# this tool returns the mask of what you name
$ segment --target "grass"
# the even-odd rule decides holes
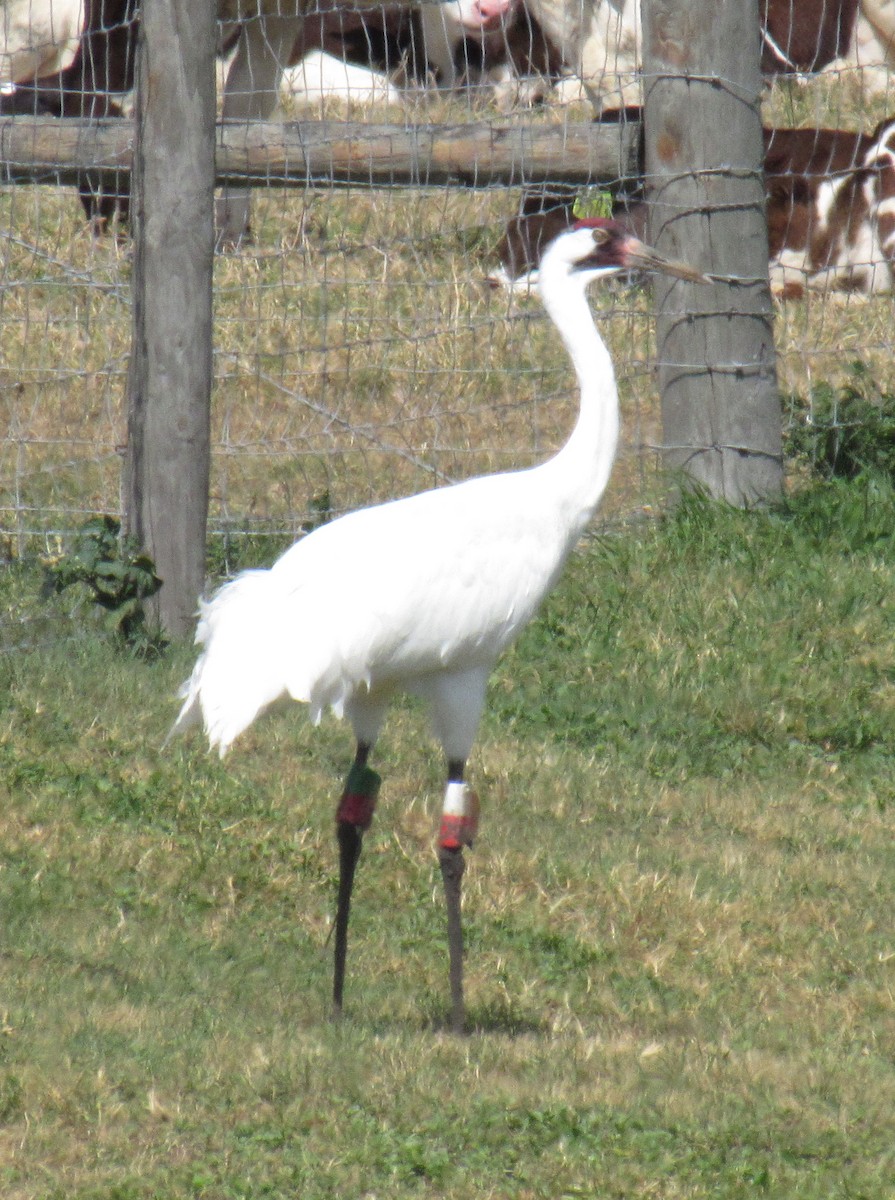
[[[151,662],[118,651],[86,599],[71,588],[42,602],[36,552],[54,558],[86,515],[118,511],[128,343],[128,247],[85,237],[72,195],[14,187],[3,193],[0,388],[3,569],[0,585],[0,1190],[8,1200],[154,1200],[352,1197],[548,1200],[571,1196],[895,1200],[892,937],[895,498],[890,481],[865,475],[801,488],[780,511],[741,513],[691,498],[665,519],[630,521],[585,543],[542,615],[498,668],[471,772],[483,800],[483,827],[464,879],[470,1038],[449,1037],[443,906],[433,848],[444,770],[415,704],[397,705],[376,755],[385,783],[358,875],[345,1022],[328,1021],[335,864],[332,811],[351,748],[347,730],[330,720],[312,730],[297,709],[277,712],[249,732],[223,765],[192,739],[161,750],[193,652],[179,645]],[[568,367],[535,303],[510,304],[478,287],[516,193],[349,191],[257,197],[255,248],[217,262],[211,573],[264,562],[309,519],[438,480],[538,460],[564,437],[574,409]],[[818,391],[853,383],[856,359],[891,394],[892,298],[835,304],[814,297],[776,310],[780,373],[798,423]],[[620,363],[626,443],[603,514],[609,519],[657,507],[664,490],[648,447],[661,440],[649,351],[649,296],[624,289],[594,297],[602,327]],[[767,114],[780,122],[870,126],[882,114],[822,81],[809,89],[774,89]]]
[[[776,513],[738,513],[693,498],[672,517],[585,544],[543,615],[499,667],[473,768],[486,814],[465,882],[471,1037],[458,1041],[444,1033],[448,1004],[441,899],[432,847],[442,768],[414,704],[398,705],[377,754],[386,782],[360,870],[349,968],[348,1019],[337,1029],[327,1020],[334,879],[333,800],[351,748],[347,730],[330,720],[315,731],[291,708],[258,723],[223,765],[193,740],[159,751],[191,653],[182,648],[149,665],[117,652],[89,622],[76,641],[4,654],[0,744],[6,793],[0,819],[0,1188],[9,1198],[436,1196],[892,1197],[895,1012],[892,1002],[893,589],[895,500],[890,484],[864,478],[809,490]],[[31,610],[36,580],[25,566],[3,578],[6,622]],[[859,519],[862,503],[882,516],[870,529]]]
[[[518,209],[519,189],[352,189],[255,192],[255,246],[216,261],[211,522],[215,536],[294,537],[321,495],[328,492],[335,511],[423,488],[437,481],[536,461],[565,439],[575,404],[567,362],[536,300],[512,302],[483,288],[505,221]],[[10,186],[0,195],[1,319],[6,335],[0,355],[0,550],[11,557],[55,548],[55,538],[93,515],[120,512],[121,452],[126,440],[125,393],[131,327],[128,242],[92,242],[71,191]],[[867,301],[815,296],[777,309],[776,334],[782,390],[807,395],[819,380],[835,385],[857,357],[880,379],[891,375],[893,300],[887,295]],[[624,518],[661,497],[654,449],[663,439],[652,370],[650,297],[646,292],[622,288],[595,292],[594,301],[621,375],[625,443],[604,515]],[[870,127],[886,108],[884,98],[865,103],[849,79],[821,80],[808,87],[778,86],[766,98],[766,120]],[[440,106],[428,115],[449,123],[489,116],[464,104]],[[557,120],[549,109],[535,120]]]
[[[428,486],[437,481],[535,461],[563,440],[574,416],[568,365],[536,302],[514,307],[482,286],[503,221],[516,205],[516,193],[421,192],[417,194],[355,191],[303,196],[293,192],[259,196],[255,212],[259,248],[216,263],[215,389],[212,408],[213,468],[211,515],[213,530],[295,535],[316,496],[329,490],[336,511]],[[14,189],[0,198],[4,221],[23,234],[7,241],[6,277],[28,283],[0,294],[0,315],[13,336],[0,359],[0,517],[9,552],[21,556],[88,514],[118,511],[130,313],[114,286],[127,296],[128,247],[90,245],[76,236],[77,216],[70,195],[44,195],[37,229]],[[631,361],[623,383],[633,422],[650,389],[644,344],[648,336],[648,299],[635,293],[604,297],[602,309],[618,358]],[[48,259],[34,255],[35,244],[66,246]],[[634,463],[626,504],[635,503],[640,471]]]

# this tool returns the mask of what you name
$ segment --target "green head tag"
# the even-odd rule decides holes
[[[572,211],[573,216],[579,220],[591,218],[608,218],[612,217],[613,201],[611,193],[596,187],[587,187],[578,193],[574,201]]]

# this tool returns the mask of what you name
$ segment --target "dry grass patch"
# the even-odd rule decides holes
[[[258,190],[255,199],[256,246],[216,261],[212,528],[230,535],[241,530],[291,536],[323,505],[338,511],[476,473],[529,464],[549,454],[565,437],[574,417],[574,386],[566,359],[536,300],[512,302],[481,287],[503,225],[518,205],[518,190],[404,189]],[[88,513],[119,510],[121,448],[125,439],[124,393],[130,334],[128,242],[95,243],[85,236],[73,194],[13,187],[0,199],[4,224],[2,318],[8,332],[0,359],[0,500],[8,548],[18,554],[34,546],[28,534],[73,527]],[[655,450],[662,440],[654,381],[648,293],[609,288],[593,299],[619,370],[624,416],[624,448],[603,510],[607,518],[628,515],[660,500],[663,488]],[[884,380],[892,352],[892,300],[812,297],[776,312],[781,383],[785,391],[805,395],[819,378],[835,383],[855,357]],[[783,123],[834,123],[835,106],[859,114],[846,91],[819,80],[807,89],[777,87],[768,95],[767,115]],[[483,113],[458,105],[433,109],[436,120],[479,120]],[[582,116],[547,112],[533,119],[553,122]]]

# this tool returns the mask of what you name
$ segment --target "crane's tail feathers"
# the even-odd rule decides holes
[[[223,586],[210,601],[201,603],[196,640],[204,649],[191,675],[179,692],[184,703],[167,739],[202,721],[210,744],[223,757],[234,740],[268,707],[286,691],[283,664],[283,608],[278,588],[267,570],[245,572]]]

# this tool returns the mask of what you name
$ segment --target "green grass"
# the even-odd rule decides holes
[[[443,768],[415,704],[397,706],[376,755],[385,784],[358,874],[344,1024],[328,1021],[334,873],[333,803],[351,751],[349,731],[332,721],[311,729],[297,708],[283,709],[252,728],[223,765],[194,739],[160,750],[192,652],[182,647],[149,664],[116,651],[83,609],[63,642],[69,594],[38,606],[39,577],[26,567],[7,569],[2,585],[0,895],[0,1193],[11,1200],[180,1200],[187,1197],[667,1197],[892,1198],[895,1025],[892,922],[895,497],[889,484],[864,477],[807,490],[775,513],[740,513],[690,498],[673,517],[584,545],[543,615],[499,666],[471,774],[483,798],[484,824],[465,877],[470,1038],[449,1037],[445,936],[433,843]]]
[[[275,713],[250,731],[223,765],[195,739],[161,749],[193,651],[182,646],[149,663],[117,650],[85,598],[70,591],[42,603],[34,554],[64,552],[66,531],[119,504],[127,358],[129,246],[90,240],[70,192],[16,187],[3,192],[5,265],[2,429],[0,645],[0,1195],[7,1200],[153,1200],[353,1197],[549,1200],[572,1196],[895,1200],[892,886],[895,504],[891,484],[865,476],[799,492],[777,513],[739,513],[690,498],[674,516],[587,542],[539,620],[498,667],[471,771],[485,816],[464,880],[470,1038],[449,1037],[445,933],[434,843],[444,770],[416,705],[397,705],[376,755],[386,782],[358,875],[344,1023],[328,1021],[335,877],[333,807],[351,752],[350,732],[330,720],[312,730],[297,708]],[[211,572],[267,563],[305,521],[434,482],[539,459],[566,435],[574,407],[568,365],[535,301],[512,304],[478,287],[518,192],[323,190],[255,195],[256,247],[216,262]],[[818,390],[852,386],[856,358],[890,392],[893,299],[814,298],[775,310],[780,375],[796,424],[822,413]],[[646,448],[662,441],[649,352],[649,296],[629,289],[593,298],[621,373],[626,444],[603,514],[626,517],[665,494]],[[809,88],[774,88],[766,120],[869,128],[885,110],[818,80]]]

